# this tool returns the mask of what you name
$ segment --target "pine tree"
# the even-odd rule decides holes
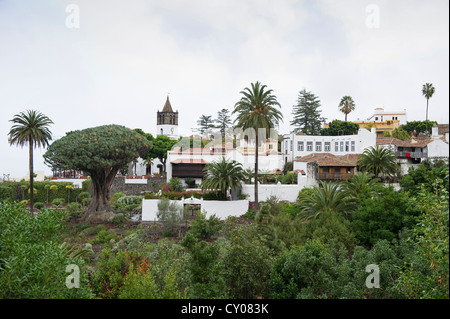
[[[327,119],[321,117],[321,112],[319,109],[321,105],[320,100],[314,94],[303,89],[299,94],[297,104],[293,106],[293,112],[294,118],[291,122],[291,125],[295,126],[294,131],[295,132],[301,131],[302,132],[309,135],[319,135],[320,133],[322,123]]]

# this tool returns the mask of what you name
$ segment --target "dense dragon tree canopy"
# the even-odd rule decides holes
[[[99,170],[118,169],[125,165],[149,150],[151,146],[150,142],[141,135],[134,131],[123,126],[117,125],[105,125],[72,132],[52,143],[44,155],[45,163],[52,167],[64,169],[73,169],[82,170],[91,173]]]
[[[115,125],[107,125],[70,132],[64,137],[51,144],[44,156],[46,164],[56,168],[82,170],[90,175],[92,180],[93,198],[84,216],[85,220],[96,221],[106,220],[112,216],[113,210],[109,204],[111,186],[118,170],[140,156],[147,153],[151,147],[151,143],[143,136],[137,132],[123,126]]]

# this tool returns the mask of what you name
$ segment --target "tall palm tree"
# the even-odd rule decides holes
[[[428,108],[429,100],[433,95],[435,93],[435,89],[431,83],[427,83],[425,84],[424,84],[422,89],[422,93],[425,97],[427,99],[426,116],[426,134],[428,134]]]
[[[351,96],[344,96],[341,100],[339,104],[340,111],[344,113],[345,115],[345,121],[347,121],[347,116],[350,112],[354,111],[355,107],[355,103],[352,98]]]
[[[337,182],[330,182],[320,181],[320,186],[315,186],[300,193],[298,202],[298,206],[300,209],[300,217],[305,220],[317,217],[319,214],[328,212],[335,213],[344,213],[348,211],[349,207],[348,195],[345,190]]]
[[[358,156],[357,164],[361,170],[375,175],[375,177],[386,176],[390,176],[394,175],[397,171],[397,166],[395,153],[391,150],[385,147],[381,147],[378,145],[375,147],[366,148],[363,153]]]
[[[27,111],[16,114],[10,122],[14,123],[9,132],[10,140],[10,144],[20,146],[22,147],[28,144],[29,148],[29,161],[30,189],[33,190],[34,183],[33,166],[33,149],[36,147],[45,147],[49,145],[49,142],[52,138],[52,134],[48,127],[53,123],[46,115],[34,110],[27,110]],[[30,214],[33,215],[34,201],[34,196],[33,192],[30,192]]]
[[[206,166],[204,170],[205,174],[204,179],[201,186],[203,190],[209,189],[219,191],[225,196],[226,196],[228,190],[236,190],[241,188],[241,181],[245,180],[245,176],[242,164],[234,160],[228,162],[224,157],[219,161],[210,163]]]
[[[359,172],[355,174],[350,178],[344,182],[343,187],[347,194],[353,198],[366,197],[370,196],[375,186],[379,181],[379,179],[375,177],[375,175],[371,173],[365,172]]]
[[[240,92],[243,96],[241,98],[236,104],[232,114],[237,114],[235,121],[235,126],[245,131],[247,129],[253,129],[255,133],[255,188],[255,212],[258,212],[258,153],[259,139],[258,132],[260,128],[266,130],[266,136],[269,136],[270,128],[274,128],[282,120],[283,116],[281,112],[276,107],[281,107],[277,100],[276,96],[272,94],[273,90],[266,90],[266,86],[257,81],[256,83],[251,83],[251,88],[246,88]]]

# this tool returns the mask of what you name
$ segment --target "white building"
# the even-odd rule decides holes
[[[194,178],[198,185],[203,177],[203,170],[206,164],[219,161],[224,157],[229,161],[234,160],[242,164],[243,169],[254,169],[255,165],[255,155],[253,147],[239,147],[233,148],[233,144],[230,142],[224,145],[219,144],[214,146],[202,148],[191,148],[184,150],[176,146],[172,151],[168,151],[166,164],[167,182],[173,177],[177,177],[183,179],[189,177]],[[259,171],[273,171],[277,169],[282,169],[283,164],[282,159],[282,155],[275,149],[273,145],[270,141],[267,143],[262,143],[259,148],[258,157],[258,165]]]
[[[416,138],[412,138],[408,140],[404,141],[394,138],[377,138],[377,145],[382,145],[394,151],[397,157],[397,162],[400,167],[400,174],[403,175],[407,174],[409,168],[420,164],[422,160],[427,159],[427,158],[432,160],[437,159],[449,159],[449,147],[448,143],[445,139],[445,137],[438,134],[438,127],[436,126],[432,128],[432,135],[431,137],[420,135]]]
[[[298,133],[284,134],[281,150],[283,158],[283,164],[290,161],[295,162],[296,159],[302,157],[315,153],[329,153],[336,156],[339,156],[351,154],[359,154],[363,153],[364,149],[376,145],[376,137],[375,128],[372,128],[370,132],[366,129],[359,129],[357,134],[351,135],[329,136],[307,135],[301,132]]]
[[[402,125],[406,124],[407,120],[407,116],[406,109],[402,111],[386,111],[381,107],[377,107],[379,108],[375,108],[373,115],[368,118],[367,121],[380,122],[390,121],[393,120],[397,120],[399,121],[399,125]]]

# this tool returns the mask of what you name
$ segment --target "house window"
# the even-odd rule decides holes
[[[330,148],[331,148],[330,144],[332,143],[328,142],[325,142],[324,147],[324,151],[326,152],[330,152]]]
[[[351,141],[351,151],[354,152],[355,152],[355,141]]]
[[[378,117],[375,117],[375,121],[378,121]]]
[[[290,151],[294,150],[293,149],[293,141],[291,141],[290,144]]]
[[[321,152],[322,150],[322,143],[320,142],[316,142],[316,151]]]
[[[338,152],[339,151],[338,146],[339,148],[339,143],[337,142],[335,142],[335,152]]]
[[[346,141],[345,144],[345,151],[348,152],[349,152],[349,141]]]
[[[344,150],[344,143],[342,140],[340,143],[340,152],[343,152]]]
[[[304,142],[298,142],[298,151],[303,151],[304,149]]]
[[[307,142],[307,151],[312,151],[313,149],[313,143],[311,142]]]
[[[269,144],[269,149],[273,149],[273,145],[271,144]]]

